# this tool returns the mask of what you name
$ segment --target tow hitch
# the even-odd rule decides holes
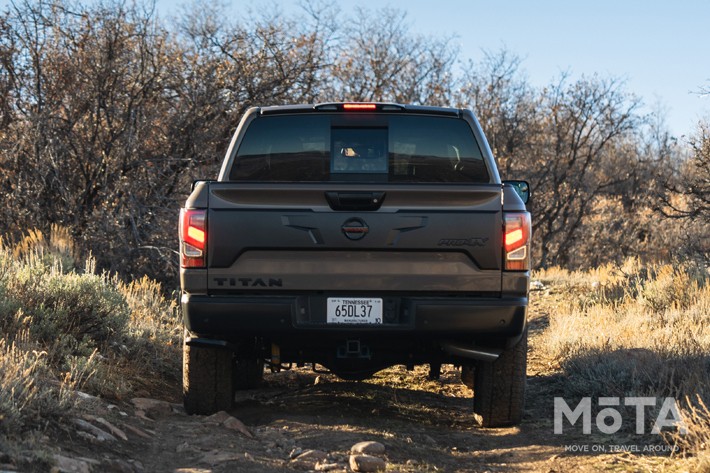
[[[338,346],[337,351],[337,358],[350,358],[371,359],[371,352],[369,346],[361,344],[359,340],[347,340],[344,345]]]

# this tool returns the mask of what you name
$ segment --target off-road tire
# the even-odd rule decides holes
[[[263,381],[264,371],[264,359],[255,357],[238,357],[234,364],[234,390],[240,390],[253,389],[259,387]]]
[[[527,338],[528,334],[526,329],[517,344],[505,350],[495,362],[479,362],[475,369],[474,392],[474,416],[478,424],[483,427],[501,427],[519,424],[523,414],[525,401],[527,354]]]
[[[463,384],[473,390],[474,385],[475,367],[471,365],[463,365],[461,368],[461,373],[460,375],[462,384]]]
[[[232,407],[234,396],[233,369],[233,354],[229,349],[220,348],[189,346],[183,343],[183,398],[185,410],[188,414],[209,415],[222,410],[227,410]]]

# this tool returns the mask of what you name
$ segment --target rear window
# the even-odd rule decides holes
[[[434,183],[442,182],[489,183],[489,175],[479,147],[469,126],[465,121],[457,118],[422,115],[369,114],[365,115],[329,114],[301,114],[257,117],[249,126],[239,148],[230,173],[230,180],[238,181],[297,182],[342,181],[369,182],[411,182]]]

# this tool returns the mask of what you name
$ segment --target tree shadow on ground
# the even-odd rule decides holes
[[[662,380],[667,368],[677,370],[684,364],[688,373],[702,377],[701,368],[705,367],[706,381],[710,356],[694,356],[660,359],[654,352],[632,349],[580,355],[567,360],[560,372],[529,377],[526,412],[520,426],[493,430],[478,428],[473,419],[472,391],[458,384],[458,379],[450,372],[439,382],[422,382],[423,376],[420,372],[399,383],[342,381],[333,376],[304,371],[268,376],[263,389],[239,393],[233,414],[249,425],[280,425],[297,427],[302,442],[314,448],[325,443],[336,449],[365,438],[384,442],[393,461],[414,460],[445,469],[489,466],[498,464],[510,466],[551,461],[563,462],[611,452],[611,445],[637,445],[641,448],[646,445],[663,445],[663,438],[650,434],[650,426],[642,436],[635,433],[635,410],[620,410],[625,417],[623,427],[613,435],[601,433],[594,422],[599,410],[595,399],[592,411],[592,434],[583,433],[581,419],[573,425],[566,421],[562,435],[554,432],[554,398],[561,397],[573,409],[584,396],[616,396],[621,398],[640,395],[632,381],[646,378],[650,368]],[[649,410],[646,423],[652,423],[655,418]],[[661,361],[671,366],[662,369]]]

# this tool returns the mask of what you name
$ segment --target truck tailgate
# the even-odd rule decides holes
[[[501,292],[501,247],[502,229],[501,186],[496,184],[452,185],[361,184],[345,186],[341,184],[247,184],[231,182],[217,183],[209,183],[208,244],[208,290],[212,293],[228,291],[334,291],[351,293],[361,291],[425,291],[492,294]]]

